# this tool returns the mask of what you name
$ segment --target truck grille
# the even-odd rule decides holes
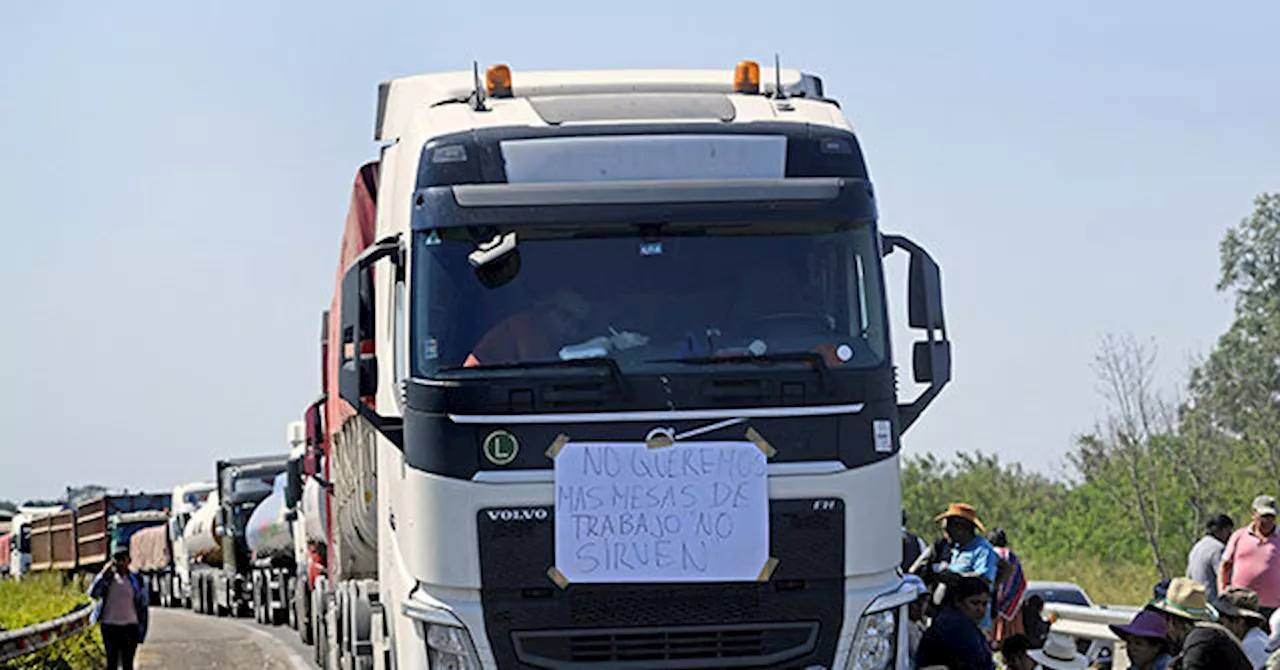
[[[816,646],[819,628],[818,622],[787,622],[771,624],[634,628],[551,630],[512,632],[517,657],[522,663],[550,670],[576,670],[581,668],[646,669],[657,663],[663,668],[678,669],[769,667],[810,653]]]
[[[516,520],[504,521],[481,510],[477,517],[482,582],[481,597],[488,639],[498,667],[511,670],[632,670],[741,668],[787,670],[833,664],[844,612],[844,505],[840,500],[776,499],[770,501],[770,555],[780,561],[769,582],[666,584],[662,583],[572,584],[561,590],[546,574],[554,559],[554,509],[544,506]]]

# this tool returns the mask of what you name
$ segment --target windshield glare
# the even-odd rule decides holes
[[[450,370],[480,375],[485,367],[609,356],[625,371],[669,370],[685,365],[668,360],[809,353],[821,354],[830,368],[872,367],[885,361],[885,331],[878,246],[872,225],[769,224],[685,228],[667,224],[658,234],[635,226],[582,230],[516,228],[519,269],[509,282],[490,288],[478,279],[466,256],[494,235],[455,228],[416,233],[412,293],[413,374],[429,378]]]

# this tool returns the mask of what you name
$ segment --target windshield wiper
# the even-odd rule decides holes
[[[595,357],[578,359],[516,362],[510,363],[484,364],[466,367],[462,366],[443,368],[442,371],[456,372],[461,371],[512,371],[550,369],[581,368],[604,368],[608,371],[610,379],[621,392],[626,393],[626,380],[617,361],[610,357]]]
[[[646,363],[680,363],[692,365],[749,364],[763,364],[797,362],[808,363],[818,375],[822,388],[827,388],[830,380],[829,369],[823,356],[815,352],[784,352],[771,354],[715,357],[709,356],[658,359],[646,361]]]

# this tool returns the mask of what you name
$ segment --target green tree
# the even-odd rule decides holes
[[[1268,475],[1265,488],[1274,491],[1280,482],[1280,194],[1263,194],[1256,199],[1254,212],[1226,234],[1220,246],[1221,273],[1217,289],[1234,294],[1234,320],[1205,361],[1193,371],[1190,382],[1192,397],[1191,410],[1200,414],[1200,420],[1229,439],[1238,440],[1248,448],[1250,463],[1262,463]]]

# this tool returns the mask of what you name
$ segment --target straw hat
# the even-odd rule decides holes
[[[1042,667],[1054,670],[1087,670],[1090,663],[1089,659],[1078,652],[1073,638],[1059,633],[1051,633],[1041,649],[1032,649],[1027,652],[1028,656]]]
[[[1208,603],[1205,587],[1196,581],[1183,577],[1178,577],[1171,580],[1167,591],[1165,595],[1152,601],[1150,606],[1160,611],[1194,621],[1216,621],[1218,617],[1217,610]]]
[[[957,517],[965,519],[974,524],[979,531],[985,532],[986,529],[978,518],[975,508],[968,504],[964,503],[951,503],[947,510],[935,517],[934,521],[939,521],[949,517]]]

